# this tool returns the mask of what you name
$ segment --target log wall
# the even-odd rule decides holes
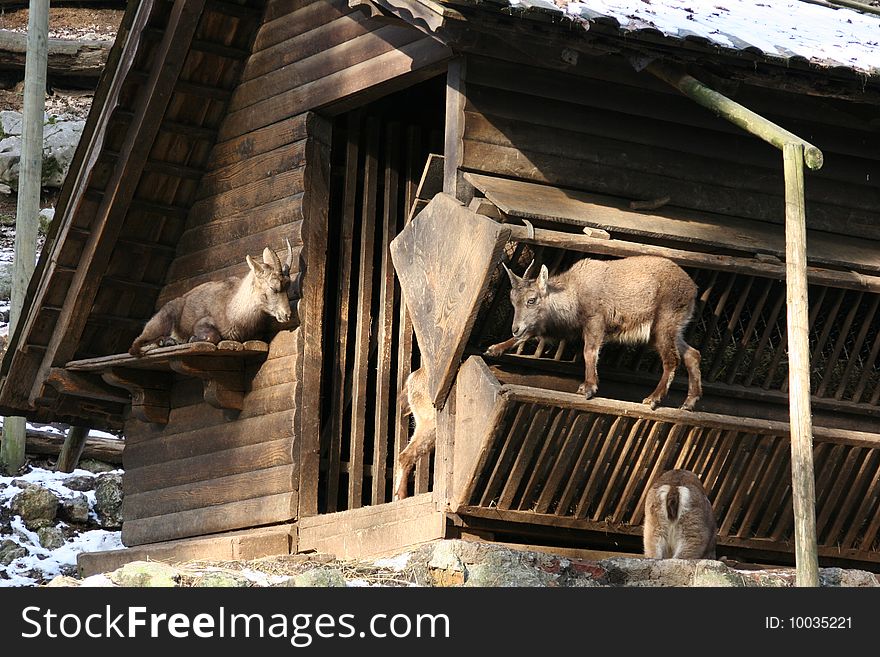
[[[461,114],[460,140],[453,143],[461,169],[639,200],[669,197],[670,206],[782,224],[784,216],[782,157],[776,149],[715,116],[645,72],[637,73],[620,58],[584,58],[574,73],[551,71],[524,64],[468,56],[459,85],[466,99]],[[877,108],[833,99],[804,96],[793,100],[790,94],[746,86],[729,93],[737,101],[817,145],[825,154],[825,166],[806,178],[807,225],[815,229],[862,237],[880,238],[876,207],[880,207],[880,157],[876,148],[876,128],[869,123]]]

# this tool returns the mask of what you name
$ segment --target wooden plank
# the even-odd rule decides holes
[[[215,167],[201,178],[196,200],[212,197],[259,181],[266,177],[274,176],[303,166],[305,155],[305,141],[301,140],[258,154],[250,154],[246,157],[222,167]]]
[[[360,559],[395,553],[422,543],[444,537],[445,531],[445,514],[435,509],[430,492],[397,502],[303,519],[298,525],[298,549],[330,553],[341,559]],[[355,515],[356,511],[374,511],[366,517]],[[312,524],[312,520],[320,520],[322,524]]]
[[[77,570],[80,577],[109,572],[118,568],[129,562],[150,560],[171,563],[185,563],[199,560],[212,561],[250,560],[264,557],[290,554],[291,535],[294,530],[294,525],[278,525],[273,527],[244,530],[219,534],[213,536],[154,543],[125,549],[96,552],[85,552],[77,555]]]
[[[465,110],[467,94],[467,58],[458,57],[450,62],[447,74],[444,158],[443,163],[443,191],[450,196],[464,203],[469,203],[473,194],[468,184],[464,180],[460,171],[464,162],[465,149],[463,139],[465,132]]]
[[[262,103],[278,95],[380,56],[425,37],[421,32],[405,24],[392,24],[370,29],[361,28],[363,33],[347,41],[332,43],[324,42],[324,48],[311,56],[292,61],[293,67],[275,63],[272,70],[253,78],[245,79],[237,88],[230,102],[229,112],[234,113],[256,104]],[[288,59],[294,55],[284,55],[281,60]]]
[[[440,194],[392,241],[391,252],[405,302],[410,312],[423,360],[429,374],[429,393],[436,406],[442,406],[480,306],[509,231],[495,222],[472,212],[446,194]],[[450,234],[449,224],[456,224],[459,228]]]
[[[278,122],[229,140],[219,142],[213,147],[209,160],[209,172],[226,167],[246,157],[253,157],[305,139],[310,132],[315,115],[308,113],[301,113],[284,119]]]
[[[268,125],[291,115],[310,110],[316,110],[369,89],[378,92],[383,84],[422,70],[431,71],[450,56],[447,47],[430,38],[423,38],[374,58],[294,88],[261,102],[229,114],[219,133],[219,139],[226,140]]]
[[[391,393],[391,374],[395,289],[394,272],[390,259],[390,242],[397,231],[399,164],[398,152],[399,124],[391,122],[386,125],[382,223],[379,266],[377,358],[376,371],[373,460],[372,467],[372,504],[379,504],[386,501],[386,464],[389,439],[393,439],[393,426],[390,414],[396,404],[396,399]]]
[[[153,141],[165,112],[204,6],[204,0],[196,0],[191,2],[176,2],[173,6],[166,31],[155,55],[156,64],[150,74],[147,84],[142,88],[135,111],[137,119],[129,128],[121,153],[121,166],[117,166],[103,199],[82,259],[83,266],[78,268],[67,294],[58,323],[58,328],[48,345],[30,394],[32,400],[40,395],[45,377],[53,364],[66,362],[72,357],[100,283],[100,276],[109,261],[113,245],[122,225],[122,219],[134,194]]]
[[[308,273],[303,279],[299,311],[302,360],[296,404],[298,411],[298,433],[296,462],[299,466],[298,479],[294,482],[299,492],[297,517],[317,513],[321,423],[320,417],[323,361],[323,326],[326,261],[328,246],[328,219],[330,172],[330,147],[320,138],[329,132],[329,126],[318,116],[309,120],[313,126],[306,152],[305,195],[303,200],[304,258]]]
[[[291,492],[291,485],[294,475],[294,465],[282,465],[198,482],[166,487],[150,491],[125,495],[122,512],[125,522],[151,517],[160,516],[255,498],[264,497]]]
[[[454,436],[452,459],[452,476],[451,489],[447,494],[453,511],[468,500],[473,493],[474,478],[485,466],[499,422],[504,415],[506,405],[500,395],[500,385],[480,357],[471,357],[462,366],[458,375],[456,388]]]
[[[123,522],[122,541],[124,545],[131,546],[228,531],[236,529],[249,528],[289,521],[293,516],[293,512],[296,502],[296,493],[282,494],[223,504],[204,509],[197,509],[151,518]]]
[[[127,443],[124,453],[125,469],[133,471],[151,465],[161,466],[162,464],[250,445],[256,445],[275,440],[286,436],[291,442],[294,440],[291,410],[213,425],[183,433],[174,433],[156,432],[156,436]]]
[[[541,442],[540,450],[526,482],[518,507],[522,509],[530,509],[534,508],[538,491],[544,487],[551,472],[552,465],[556,458],[561,447],[562,436],[565,432],[564,429],[572,424],[572,417],[577,415],[569,410],[553,413],[552,424]]]
[[[257,52],[294,37],[299,34],[315,29],[320,26],[352,11],[349,7],[346,0],[330,0],[318,2],[311,0],[287,0],[283,2],[276,2],[270,3],[264,16],[264,23],[255,40],[253,51]]]
[[[329,438],[326,497],[328,512],[335,512],[338,508],[339,480],[342,438],[344,416],[349,400],[345,394],[348,371],[347,356],[349,333],[349,307],[350,303],[356,195],[358,183],[358,159],[360,136],[360,114],[354,112],[348,116],[344,182],[339,243],[337,247],[338,277],[336,283],[338,298],[335,320],[334,360],[337,364],[332,373],[332,395],[329,425]]]
[[[172,462],[158,463],[131,470],[126,470],[123,479],[124,490],[127,495],[198,482],[203,482],[222,477],[250,472],[273,467],[292,464],[292,442],[290,438],[277,438],[259,443],[178,459]]]

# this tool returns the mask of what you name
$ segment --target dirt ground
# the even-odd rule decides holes
[[[105,40],[114,38],[124,12],[124,9],[84,7],[50,7],[49,16],[49,37],[61,39],[82,39]],[[0,9],[0,29],[22,32],[27,32],[28,8]],[[119,3],[122,7],[125,3]]]

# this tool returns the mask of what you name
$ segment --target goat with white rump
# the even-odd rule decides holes
[[[223,340],[245,341],[257,337],[265,325],[266,320],[271,316],[283,324],[291,319],[291,309],[288,294],[292,261],[292,249],[288,240],[286,262],[282,264],[276,253],[267,247],[262,254],[263,262],[255,261],[247,254],[246,261],[250,270],[243,278],[229,277],[224,280],[203,283],[181,296],[167,302],[147,323],[141,335],[136,338],[129,350],[130,355],[140,356],[153,348],[197,341],[207,341],[215,344]]]
[[[436,439],[436,412],[429,395],[427,374],[425,368],[419,368],[410,374],[400,395],[404,414],[413,416],[415,428],[409,443],[399,454],[397,460],[397,470],[394,483],[394,500],[404,500],[408,494],[408,478],[420,458],[427,456],[435,449]]]
[[[691,471],[678,469],[665,472],[651,485],[646,496],[643,536],[644,555],[650,558],[715,559],[717,526],[712,506],[698,477]]]
[[[585,364],[585,379],[578,392],[590,399],[598,389],[597,361],[602,344],[607,341],[632,344],[650,343],[660,356],[663,372],[657,387],[643,402],[653,409],[665,398],[679,363],[683,360],[689,375],[688,394],[681,408],[691,411],[702,395],[699,351],[684,342],[683,332],[693,314],[697,287],[687,273],[669,259],[653,256],[634,256],[610,261],[586,259],[579,260],[567,271],[551,277],[545,264],[535,279],[527,278],[534,261],[521,277],[515,275],[502,263],[511,283],[510,299],[514,309],[512,327],[513,337],[486,350],[487,356],[498,356],[532,338],[563,339],[582,338]]]

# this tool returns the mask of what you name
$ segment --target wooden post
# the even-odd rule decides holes
[[[787,331],[789,350],[789,391],[792,480],[792,493],[794,509],[796,580],[798,586],[818,586],[818,570],[815,515],[815,494],[810,389],[810,367],[807,275],[806,270],[806,235],[803,167],[803,146],[799,143],[786,143],[783,149],[785,184],[785,204]]]
[[[803,164],[814,170],[820,169],[824,161],[821,150],[792,133],[708,87],[682,70],[659,62],[652,62],[646,69],[702,106],[778,148],[783,151],[785,186],[785,203],[787,335],[789,359],[789,391],[793,505],[795,530],[796,582],[798,586],[818,586],[817,540],[815,514],[815,477],[813,461],[810,383],[809,324],[806,264],[806,238]]]
[[[9,332],[13,335],[23,307],[24,298],[35,267],[37,230],[40,200],[43,133],[48,53],[48,22],[49,0],[30,0],[25,75],[21,155],[16,218],[15,253],[13,272]],[[26,424],[24,417],[4,418],[3,440],[0,446],[0,466],[11,474],[16,472],[25,464]]]
[[[71,426],[63,445],[57,462],[55,468],[55,472],[61,472],[68,473],[73,471],[78,463],[84,449],[89,432],[89,428],[80,426]]]

